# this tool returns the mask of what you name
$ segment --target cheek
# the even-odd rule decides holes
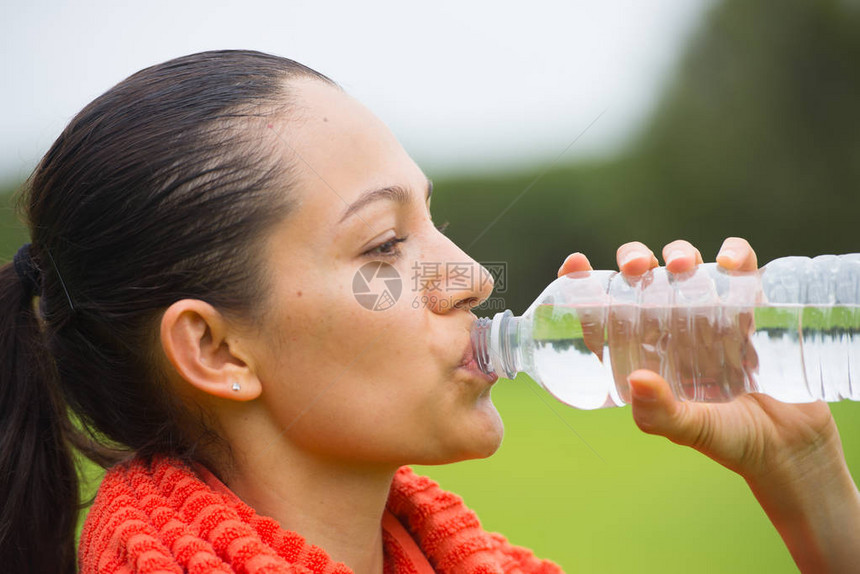
[[[304,289],[301,298],[295,295],[297,289],[292,290],[293,297],[284,297],[272,314],[271,347],[263,363],[262,376],[281,387],[297,401],[306,399],[310,389],[338,379],[337,387],[352,387],[357,397],[370,393],[395,397],[404,392],[402,386],[428,387],[444,376],[445,355],[451,353],[442,337],[432,337],[428,328],[428,312],[422,308],[412,309],[407,292],[389,309],[374,311],[363,308],[357,301],[351,289],[351,283],[346,282],[349,288],[331,286],[324,291],[319,289]],[[384,396],[376,398],[384,402]]]
[[[339,337],[339,347],[349,351],[343,358],[349,360],[351,365],[350,372],[362,380],[373,379],[379,383],[385,383],[392,388],[412,387],[419,389],[439,380],[442,375],[438,350],[442,348],[430,335],[423,312],[398,303],[394,308],[376,312],[361,310],[352,313],[348,322],[351,332],[350,337]]]

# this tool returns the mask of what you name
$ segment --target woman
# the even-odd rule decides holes
[[[78,553],[82,572],[301,572],[558,571],[558,567],[483,531],[460,501],[402,465],[443,463],[492,455],[502,438],[502,423],[489,397],[493,380],[475,371],[469,352],[470,311],[491,293],[488,281],[441,292],[436,281],[421,281],[429,306],[396,305],[380,313],[363,308],[352,293],[353,276],[366,262],[382,262],[405,274],[417,262],[474,262],[435,228],[429,214],[431,184],[382,123],[327,78],[295,62],[255,52],[227,51],[191,55],[140,71],[91,103],[71,122],[31,176],[23,204],[33,238],[0,273],[3,306],[0,471],[3,500],[0,560],[10,571],[73,572],[77,485],[70,444],[109,469],[86,521]],[[641,371],[632,374],[633,414],[641,429],[698,449],[745,477],[804,571],[835,571],[857,563],[860,500],[844,461],[836,428],[825,404],[786,405],[751,395],[720,406],[676,403],[657,374]],[[622,271],[636,275],[658,263],[642,244],[627,244],[618,251]],[[755,255],[744,240],[729,239],[717,259],[728,268],[756,268]],[[671,271],[684,271],[702,260],[687,242],[674,242],[663,252]],[[558,273],[589,268],[583,255],[567,258]]]

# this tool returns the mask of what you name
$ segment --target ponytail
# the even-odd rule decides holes
[[[33,292],[11,263],[0,267],[0,399],[0,563],[6,572],[74,573],[76,569],[74,539],[79,501],[77,472],[71,451],[64,437],[70,422],[59,397],[53,366],[48,358],[33,306]]]
[[[328,78],[291,60],[253,51],[226,50],[193,54],[140,70],[89,104],[66,127],[27,180],[18,203],[33,242],[0,270],[0,571],[70,573],[75,571],[74,537],[79,499],[74,452],[106,468],[131,456],[167,455],[188,460],[230,456],[229,446],[199,405],[188,404],[173,390],[160,358],[156,323],[166,307],[183,298],[201,299],[221,310],[253,319],[264,311],[269,279],[257,256],[270,230],[299,203],[291,191],[295,162],[287,160],[264,126],[273,118],[287,117],[293,108],[287,78],[310,78],[334,85]]]

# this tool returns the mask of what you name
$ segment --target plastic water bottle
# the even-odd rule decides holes
[[[778,258],[755,272],[730,272],[715,264],[704,264],[685,274],[673,274],[660,267],[632,280],[614,271],[577,272],[562,276],[549,285],[520,318],[507,311],[476,321],[471,333],[476,362],[485,373],[511,378],[523,371],[563,403],[582,409],[618,406],[631,402],[626,376],[641,367],[661,373],[679,399],[708,402],[726,402],[743,393],[761,392],[785,402],[860,400],[860,253],[838,256]]]

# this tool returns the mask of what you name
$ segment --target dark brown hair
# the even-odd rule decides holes
[[[10,263],[0,268],[0,497],[0,564],[11,572],[75,572],[74,532],[80,507],[73,446],[105,467],[134,453],[145,457],[159,452],[193,460],[207,440],[216,440],[201,414],[191,412],[167,391],[165,375],[156,366],[157,321],[167,306],[185,297],[205,300],[223,312],[251,318],[265,302],[266,278],[255,254],[267,230],[290,211],[289,169],[265,128],[268,118],[289,112],[288,78],[307,77],[333,84],[328,78],[291,60],[252,51],[212,51],[179,58],[137,72],[89,104],[68,125],[26,182],[20,202],[31,232],[31,259],[41,280],[36,299]]]

